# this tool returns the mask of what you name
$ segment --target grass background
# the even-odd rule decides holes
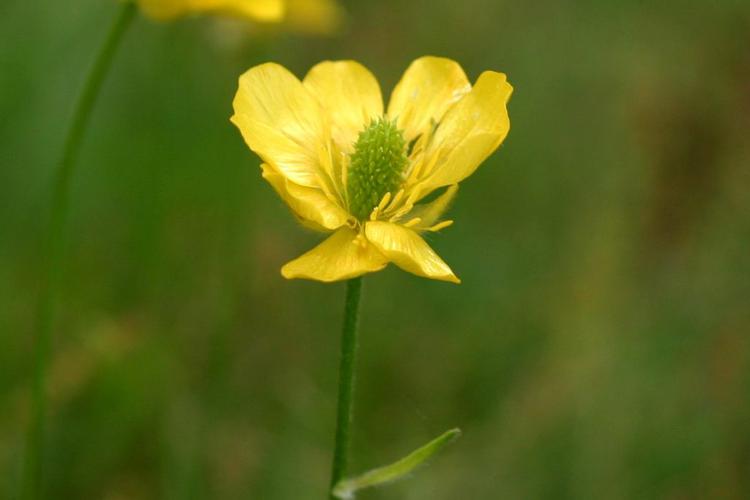
[[[258,163],[228,121],[237,75],[256,63],[275,60],[301,75],[321,59],[352,58],[372,68],[387,95],[409,62],[424,54],[442,55],[459,60],[473,80],[485,68],[505,71],[516,89],[509,108],[512,126],[507,142],[463,185],[451,213],[457,224],[429,240],[463,280],[460,286],[422,280],[392,268],[365,279],[352,469],[360,470],[393,460],[452,426],[462,427],[464,437],[410,480],[360,495],[362,499],[743,499],[750,493],[750,7],[740,0],[646,2],[442,0],[348,2],[349,28],[338,38],[319,39],[255,30],[248,33],[214,19],[188,19],[164,25],[138,18],[123,43],[92,118],[75,177],[65,279],[55,331],[45,489],[47,499],[323,499],[332,447],[338,341],[344,286],[282,280],[278,268],[320,240],[299,227],[259,174]],[[18,489],[29,400],[32,337],[42,272],[40,263],[50,184],[75,97],[116,7],[111,0],[30,1],[0,3],[0,498],[14,498]]]

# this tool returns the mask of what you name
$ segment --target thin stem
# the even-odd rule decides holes
[[[354,370],[357,343],[357,329],[358,313],[362,283],[362,277],[348,280],[347,285],[341,343],[341,354],[340,358],[337,419],[334,453],[332,468],[330,491],[330,499],[335,500],[332,491],[337,482],[342,479],[346,473],[348,462],[348,451],[350,439],[350,428],[352,417]]]
[[[52,341],[52,330],[55,312],[55,304],[62,275],[62,261],[69,207],[70,186],[80,145],[95,102],[118,47],[134,16],[136,6],[129,1],[122,4],[99,51],[75,106],[71,123],[65,140],[61,158],[55,176],[47,231],[45,251],[46,256],[44,282],[39,305],[34,351],[31,418],[27,435],[27,447],[22,494],[22,499],[35,500],[42,496],[43,467],[47,387],[47,373]]]

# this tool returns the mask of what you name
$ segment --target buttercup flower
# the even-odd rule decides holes
[[[223,13],[248,18],[253,20],[269,22],[278,21],[283,17],[285,10],[285,0],[135,0],[145,15],[158,20],[168,20],[191,13]]]
[[[304,278],[327,282],[347,279],[383,269],[390,262],[409,272],[428,278],[460,283],[451,269],[419,235],[448,227],[453,221],[440,219],[458,189],[458,183],[467,177],[504,141],[510,126],[506,105],[513,91],[504,74],[486,70],[472,87],[460,65],[446,58],[424,57],[413,61],[393,91],[385,114],[379,84],[365,67],[354,61],[325,61],[313,67],[302,81],[277,63],[267,63],[252,68],[240,77],[231,121],[238,127],[247,145],[263,159],[262,173],[300,221],[310,228],[334,233],[315,248],[283,266],[282,273],[285,278]]]
[[[136,0],[137,4],[147,16],[157,20],[171,20],[184,15],[193,14],[224,14],[263,23],[277,23],[282,25],[285,30],[314,34],[327,34],[335,32],[343,22],[344,12],[335,0]]]
[[[332,34],[338,31],[344,23],[345,14],[343,9],[336,0],[286,0],[287,7],[282,24],[283,29],[294,32],[312,34]]]

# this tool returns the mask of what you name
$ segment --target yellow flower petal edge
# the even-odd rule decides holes
[[[436,159],[431,169],[423,172],[422,179],[419,183],[419,193],[428,193],[442,186],[456,184],[472,174],[487,157],[498,148],[509,132],[510,124],[507,112],[496,112],[505,109],[513,90],[504,74],[488,71],[481,75],[472,89],[446,113],[435,133],[425,155]]]
[[[277,171],[298,185],[325,189],[330,178],[329,163],[322,158],[330,155],[330,125],[320,104],[294,75],[278,64],[266,63],[250,69],[240,77],[238,90],[233,104],[235,112],[231,119],[240,130],[248,146]]]
[[[328,282],[350,279],[364,274],[381,270],[388,264],[388,260],[354,230],[347,227],[338,229],[335,233],[313,249],[282,267],[281,273],[286,279],[302,278]]]
[[[312,250],[282,267],[282,276],[328,282],[342,280],[383,269],[390,262],[415,275],[432,279],[460,283],[453,271],[419,235],[423,232],[436,232],[452,224],[452,220],[440,220],[454,198],[460,182],[473,173],[484,160],[503,143],[511,126],[506,105],[513,91],[504,74],[485,70],[472,87],[459,63],[445,58],[426,56],[413,61],[394,90],[385,114],[379,83],[365,67],[354,61],[325,61],[313,67],[302,81],[278,64],[266,63],[250,69],[240,77],[231,120],[238,128],[249,147],[263,159],[262,174],[303,224],[319,231],[334,231],[333,235]]]
[[[335,34],[340,31],[345,22],[345,10],[334,0],[287,0],[287,6],[286,14],[283,25],[286,30],[302,34],[317,35],[328,35]]]
[[[171,20],[184,15],[193,14],[216,13],[224,13],[262,22],[273,22],[280,21],[285,15],[285,0],[137,0],[138,5],[145,15],[153,19],[162,21]]]
[[[214,14],[227,15],[259,23],[279,25],[280,30],[309,35],[333,35],[340,32],[346,17],[344,9],[334,0],[135,0],[143,13],[148,17],[157,21],[168,21],[191,14]]]
[[[262,164],[263,178],[267,180],[300,221],[306,227],[319,231],[330,231],[346,225],[350,218],[349,213],[327,198],[323,192],[318,189],[302,186],[294,183],[276,171],[270,165]]]
[[[365,231],[368,240],[391,261],[404,270],[419,276],[456,283],[461,283],[451,269],[415,231],[397,224],[378,221],[366,222]]]

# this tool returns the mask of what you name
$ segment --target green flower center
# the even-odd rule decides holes
[[[367,219],[386,193],[395,191],[403,182],[403,174],[408,162],[406,154],[406,145],[402,132],[397,128],[395,123],[383,117],[372,121],[359,135],[355,145],[348,171],[347,186],[350,212],[361,221]]]

